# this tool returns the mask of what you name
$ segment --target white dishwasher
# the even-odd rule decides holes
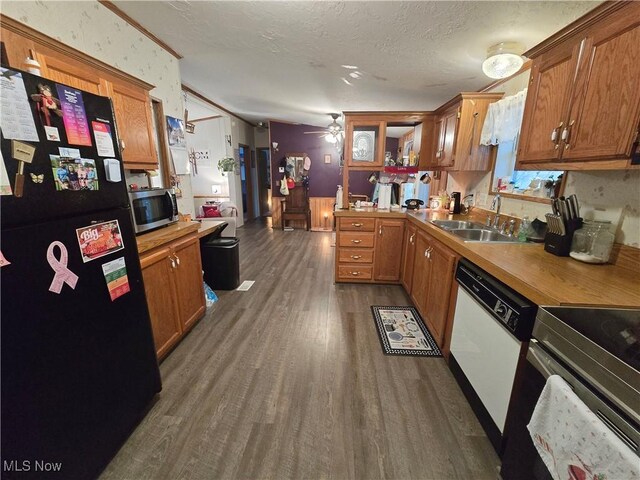
[[[537,307],[526,299],[473,264],[463,259],[459,262],[456,272],[456,279],[459,284],[450,349],[450,368],[497,452],[501,454],[504,428],[517,369],[526,352],[522,347],[530,339]]]

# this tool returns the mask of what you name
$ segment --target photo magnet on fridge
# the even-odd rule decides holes
[[[99,183],[95,160],[82,158],[72,158],[54,155],[50,155],[51,165],[57,191],[95,191],[99,190]]]

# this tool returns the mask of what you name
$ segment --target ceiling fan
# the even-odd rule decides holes
[[[340,143],[344,136],[344,132],[342,126],[336,121],[340,116],[340,114],[333,113],[329,115],[333,118],[333,122],[329,124],[325,130],[318,131],[304,132],[304,134],[321,134],[321,137],[324,137],[326,141],[333,144]]]

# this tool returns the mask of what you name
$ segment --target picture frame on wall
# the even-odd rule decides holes
[[[326,164],[330,164],[331,162],[331,154],[325,154],[324,157],[324,163]]]

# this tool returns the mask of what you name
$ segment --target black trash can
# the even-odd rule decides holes
[[[240,285],[239,264],[239,239],[232,237],[221,238],[221,233],[227,225],[226,222],[217,227],[213,232],[200,240],[200,246],[205,282],[214,290],[234,290]]]

